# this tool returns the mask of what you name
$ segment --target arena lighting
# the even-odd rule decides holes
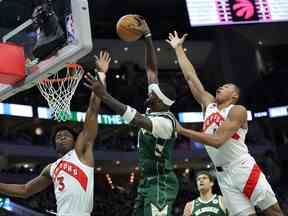
[[[43,134],[43,129],[41,127],[37,127],[35,130],[35,134],[39,136]]]
[[[288,116],[288,106],[283,106],[279,107],[269,108],[269,117],[272,118],[281,117]]]
[[[288,15],[287,13],[288,5],[286,0],[281,1],[277,0],[253,1],[228,1],[218,0],[214,1],[208,0],[186,0],[189,19],[190,23],[192,27],[197,26],[206,26],[225,25],[240,24],[259,23],[282,22],[288,20]]]
[[[33,112],[33,107],[28,105],[14,104],[4,103],[0,103],[0,115],[4,115],[22,117],[34,117]],[[256,112],[252,113],[251,111],[248,111],[248,120],[250,121],[254,118],[260,118],[267,117],[272,118],[283,117],[288,116],[288,104],[287,106],[273,107],[268,109],[268,111]],[[203,116],[202,112],[178,112],[179,123],[199,123],[203,122]],[[126,124],[120,115],[111,115],[99,114],[98,117],[98,123],[108,125],[119,125]],[[37,113],[36,117],[40,119],[52,119],[51,111],[46,107],[37,107]],[[72,112],[72,116],[70,121],[84,122],[86,113],[82,112]]]
[[[203,113],[201,112],[184,112],[182,113],[178,113],[178,117],[180,122],[183,123],[198,123],[203,122]],[[252,113],[251,111],[247,111],[248,122],[249,121],[253,120],[252,119]]]
[[[266,112],[258,112],[256,113],[255,111],[254,115],[254,119],[255,118],[267,117],[268,116],[268,112],[264,111]]]
[[[134,172],[131,172],[130,177],[130,181],[131,185],[133,182],[134,184],[135,174]]]
[[[9,198],[0,197],[0,208],[1,208],[6,204],[4,203],[8,201],[5,201],[8,199],[10,202]]]
[[[207,164],[206,167],[208,169],[209,169],[213,166],[211,164]]]
[[[24,117],[33,117],[33,110],[32,106],[25,105],[13,104],[4,103],[0,103],[0,114],[5,115],[13,116]]]

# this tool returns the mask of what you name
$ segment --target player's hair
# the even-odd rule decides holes
[[[59,131],[63,131],[65,130],[69,131],[72,135],[75,142],[77,137],[78,135],[78,134],[72,127],[65,125],[57,125],[59,126],[55,127],[52,133],[51,140],[52,143],[54,148],[56,147],[55,138],[56,140],[56,135]]]
[[[168,97],[169,99],[174,100],[176,99],[176,94],[175,87],[173,85],[163,82],[164,83],[159,83],[159,87],[161,91],[162,91],[164,95]]]
[[[214,182],[214,178],[208,171],[204,170],[197,172],[195,179],[197,180],[197,179],[200,175],[204,175],[208,176],[208,177],[210,181],[210,182]]]

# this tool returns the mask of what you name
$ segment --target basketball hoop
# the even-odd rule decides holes
[[[58,121],[66,121],[71,118],[70,103],[73,96],[78,85],[78,84],[82,77],[84,72],[82,66],[75,64],[67,64],[66,67],[66,76],[65,73],[61,76],[61,74],[57,73],[46,79],[39,81],[37,85],[41,93],[47,101],[52,113],[53,118]]]

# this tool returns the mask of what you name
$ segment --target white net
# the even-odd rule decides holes
[[[78,85],[78,84],[82,77],[84,72],[83,68],[79,65],[75,64],[71,64],[66,66],[66,74],[64,73],[61,77],[61,73],[57,73],[48,78],[49,79],[41,80],[37,85],[40,91],[43,96],[47,101],[50,109],[51,109],[52,118],[58,121],[66,121],[71,118],[70,103],[73,96]]]

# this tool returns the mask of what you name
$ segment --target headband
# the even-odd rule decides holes
[[[163,93],[159,87],[159,85],[155,83],[152,83],[154,84],[150,84],[148,87],[148,91],[150,95],[151,92],[154,92],[161,100],[165,105],[170,106],[175,102],[176,101],[174,101],[170,99],[166,96]]]

